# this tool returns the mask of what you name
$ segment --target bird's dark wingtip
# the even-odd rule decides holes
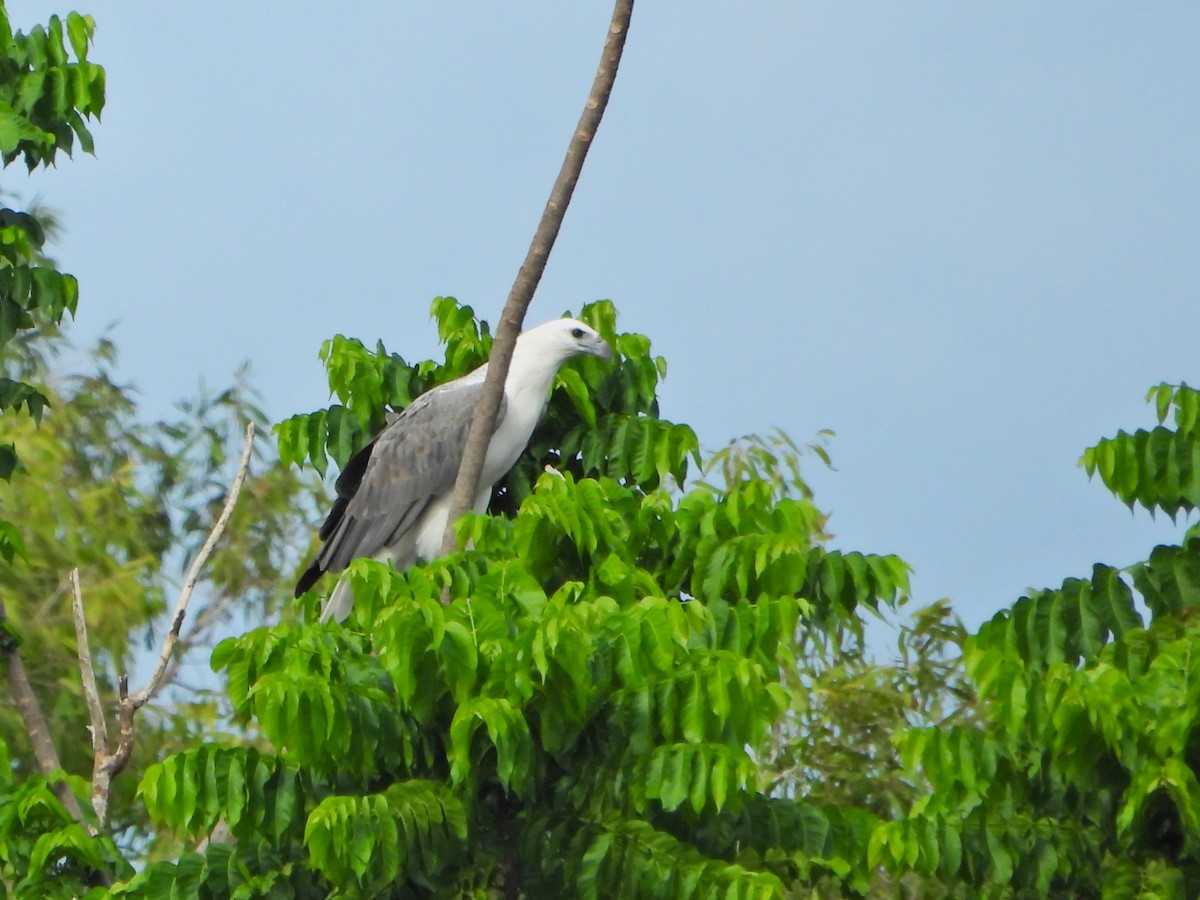
[[[311,588],[319,579],[323,573],[318,564],[315,560],[301,576],[295,588],[294,597],[299,598]]]

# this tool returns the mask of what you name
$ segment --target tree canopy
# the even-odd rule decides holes
[[[1126,571],[1098,565],[1091,576],[1024,598],[967,637],[939,606],[924,612],[904,638],[905,655],[890,668],[864,661],[856,635],[866,611],[895,608],[907,597],[906,566],[896,558],[829,549],[820,513],[796,468],[797,448],[779,439],[738,441],[698,472],[695,435],[660,416],[655,394],[666,367],[644,336],[618,333],[614,307],[602,301],[580,313],[618,349],[613,367],[586,358],[562,369],[545,422],[484,516],[469,516],[459,530],[473,548],[404,573],[368,560],[350,567],[357,604],[346,625],[314,625],[317,597],[302,598],[303,617],[227,639],[212,654],[242,736],[200,735],[144,771],[130,818],[151,858],[134,874],[130,852],[80,830],[40,776],[10,777],[0,798],[7,884],[16,895],[69,895],[105,881],[127,896],[331,895],[785,896],[804,887],[824,895],[938,895],[1189,896],[1193,889],[1196,816],[1191,611],[1200,598],[1195,530]],[[490,334],[468,309],[442,297],[433,304],[447,356],[415,364],[344,338],[328,342],[323,355],[338,404],[279,425],[281,454],[313,467],[348,458],[381,414],[485,358]],[[1196,495],[1196,391],[1176,385],[1153,390],[1161,423],[1155,429],[1102,440],[1083,461],[1126,501],[1149,497],[1162,510],[1186,509]],[[1149,436],[1167,452],[1134,454]]]
[[[698,449],[691,429],[659,418],[655,389],[666,368],[643,335],[618,333],[613,305],[602,301],[579,313],[616,348],[614,366],[587,359],[563,367],[548,413],[529,449],[495,493],[491,517],[470,517],[461,528],[474,548],[402,574],[369,560],[351,566],[356,606],[346,627],[302,623],[262,628],[222,643],[213,654],[241,724],[264,737],[272,751],[210,743],[170,758],[147,773],[140,792],[155,823],[177,835],[200,840],[223,819],[237,843],[146,868],[127,890],[160,893],[168,883],[198,887],[230,872],[230,853],[251,882],[305,895],[348,885],[371,895],[422,888],[435,894],[498,890],[508,896],[633,895],[653,890],[774,897],[801,872],[863,871],[873,817],[867,812],[769,797],[762,789],[757,753],[789,704],[783,673],[795,664],[794,630],[857,628],[861,607],[894,604],[906,586],[906,567],[897,559],[822,549],[813,537],[821,518],[813,504],[741,466],[720,487],[687,480]],[[280,426],[281,453],[291,459],[347,458],[367,433],[370,417],[484,361],[490,336],[469,310],[443,298],[433,304],[448,361],[416,364],[342,339],[326,345],[325,360],[339,404]],[[784,856],[771,856],[782,827],[788,830]],[[179,787],[205,783],[195,796]]]

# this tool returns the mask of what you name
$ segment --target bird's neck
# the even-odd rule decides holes
[[[514,349],[506,379],[504,391],[510,402],[531,402],[540,411],[546,404],[551,386],[563,359],[548,357],[544,351],[538,353],[538,348],[518,343]],[[465,377],[470,380],[484,381],[490,364],[485,363]]]
[[[519,398],[528,398],[537,403],[540,409],[546,403],[551,386],[561,362],[560,360],[549,360],[543,355],[529,352],[519,345],[514,352],[505,384],[505,392],[512,402]]]

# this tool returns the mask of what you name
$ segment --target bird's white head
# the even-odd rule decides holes
[[[612,358],[612,348],[594,329],[582,322],[572,318],[563,318],[544,323],[521,334],[517,343],[517,353],[531,353],[543,359],[552,359],[560,364],[577,356],[590,355],[607,361]]]

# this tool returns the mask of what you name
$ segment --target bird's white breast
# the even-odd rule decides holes
[[[524,360],[514,359],[505,386],[506,412],[489,445],[480,481],[481,485],[491,485],[502,478],[514,464],[527,445],[533,432],[547,405],[549,391],[557,366],[534,367],[522,364]]]

